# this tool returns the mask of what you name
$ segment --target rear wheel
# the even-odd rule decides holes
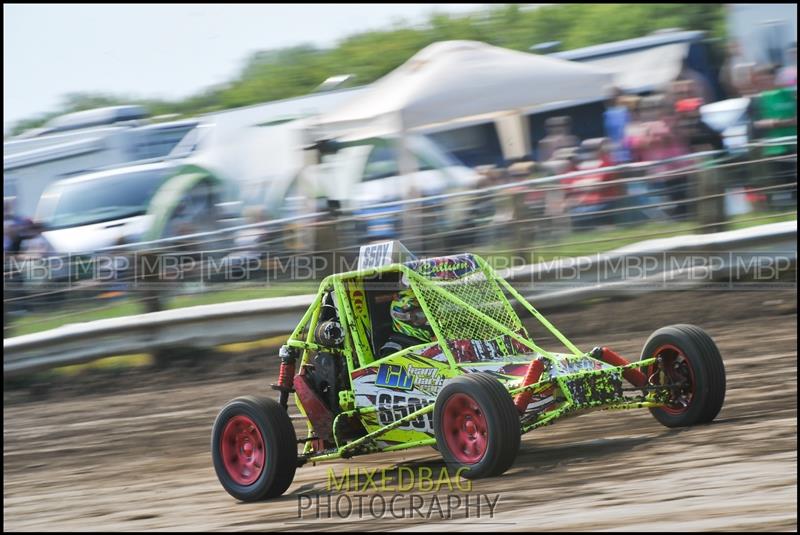
[[[219,413],[212,430],[212,454],[214,467],[219,480],[227,492],[239,500],[254,501],[276,497],[284,493],[293,480],[297,465],[296,433],[285,409],[273,399],[248,396],[230,401]]]
[[[520,442],[520,421],[512,399],[505,387],[496,379],[484,373],[475,373],[451,379],[442,389],[437,397],[434,410],[434,427],[438,449],[449,467],[468,469],[462,475],[470,479],[500,475],[512,465],[518,453]]]
[[[657,363],[648,367],[646,371],[650,384],[668,387],[669,395],[667,404],[663,407],[650,409],[652,414],[659,422],[668,427],[682,427],[711,422],[718,414],[723,404],[726,390],[726,379],[724,366],[719,350],[711,337],[700,328],[692,325],[681,324],[662,328],[653,333],[647,341],[640,359],[655,357],[659,359]]]

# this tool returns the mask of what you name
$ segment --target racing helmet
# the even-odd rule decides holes
[[[390,314],[392,318],[393,328],[396,332],[401,333],[426,342],[433,341],[433,334],[429,323],[416,297],[411,289],[399,291],[396,297],[391,303]]]

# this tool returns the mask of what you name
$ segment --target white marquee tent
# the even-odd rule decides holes
[[[317,136],[355,139],[425,130],[454,128],[469,123],[496,121],[506,157],[527,153],[530,144],[524,115],[540,110],[551,109],[600,100],[608,96],[613,82],[612,74],[598,68],[558,59],[501,48],[474,41],[448,41],[435,43],[423,49],[402,65],[374,83],[361,94],[320,117],[317,124]]]

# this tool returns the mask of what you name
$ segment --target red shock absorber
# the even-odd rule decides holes
[[[277,384],[271,385],[273,389],[280,391],[279,403],[285,408],[287,408],[289,395],[294,389],[295,364],[297,357],[297,351],[285,345],[280,348],[279,355],[281,362],[279,372],[279,376]]]
[[[538,358],[531,362],[528,369],[521,386],[525,387],[534,384],[538,382],[544,369],[544,362]],[[514,402],[520,415],[524,413],[532,397],[533,393],[530,391],[523,391],[515,398]]]
[[[279,376],[277,386],[283,389],[289,389],[289,390],[293,388],[293,380],[295,373],[295,362],[289,362],[283,361],[280,366]]]
[[[619,367],[631,364],[624,358],[607,347],[599,347],[592,350],[591,356],[608,364]],[[630,368],[622,372],[624,378],[638,388],[643,388],[647,383],[647,378],[638,368]]]

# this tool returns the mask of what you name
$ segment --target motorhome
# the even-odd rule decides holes
[[[4,174],[3,178],[5,197],[13,196],[16,214],[25,217],[33,217],[42,192],[52,183],[64,178],[132,162],[158,159],[168,154],[187,133],[199,124],[195,119],[154,123],[148,122],[148,115],[141,106],[117,106],[78,112],[55,118],[42,128],[27,132],[4,142]]]
[[[419,162],[417,173],[401,174],[394,139],[383,137],[344,144],[341,149],[314,163],[308,161],[308,147],[316,141],[313,118],[347,98],[357,95],[361,88],[315,94],[201,116],[161,162],[146,161],[78,175],[53,183],[41,201],[38,215],[48,227],[56,224],[51,198],[76,199],[72,193],[91,187],[78,210],[70,209],[70,203],[59,205],[66,215],[58,220],[58,229],[52,230],[53,248],[59,252],[92,252],[122,241],[130,243],[138,238],[155,239],[174,234],[171,225],[154,223],[175,220],[173,212],[182,197],[193,198],[193,189],[182,188],[167,208],[148,206],[155,190],[147,194],[130,218],[120,218],[115,210],[129,205],[118,201],[117,190],[123,186],[146,193],[149,188],[125,183],[147,179],[160,189],[181,183],[191,176],[214,186],[213,205],[225,206],[224,214],[228,225],[247,221],[241,215],[258,211],[260,221],[309,212],[310,203],[325,197],[354,210],[373,204],[407,198],[409,186],[421,196],[477,187],[479,175],[459,162],[425,136],[413,136],[408,146]],[[163,214],[157,218],[150,215],[157,207]],[[116,199],[105,204],[104,199]]]

